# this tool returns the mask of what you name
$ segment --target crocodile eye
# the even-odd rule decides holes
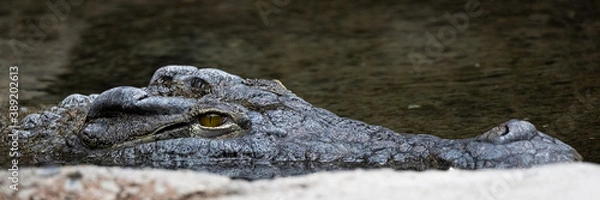
[[[224,105],[204,104],[200,104],[198,108],[192,108],[189,112],[188,116],[195,116],[191,121],[187,120],[183,125],[189,129],[186,131],[188,137],[194,137],[211,138],[224,139],[237,137],[247,132],[251,125],[248,118],[243,111],[237,110],[233,108],[229,108]],[[205,106],[207,107],[200,107]]]
[[[222,125],[224,121],[224,117],[218,114],[214,113],[206,113],[208,114],[201,115],[199,120],[201,125],[205,127],[216,127]]]

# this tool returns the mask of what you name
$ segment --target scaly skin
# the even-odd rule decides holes
[[[539,131],[529,122],[517,120],[508,121],[475,138],[456,140],[442,139],[432,135],[396,133],[389,129],[338,116],[326,110],[312,106],[286,89],[280,82],[257,79],[246,79],[215,69],[199,69],[188,66],[169,66],[158,69],[147,88],[117,87],[96,95],[87,96],[76,94],[67,97],[58,107],[25,117],[22,122],[23,128],[12,132],[19,136],[21,145],[19,161],[20,165],[82,164],[87,163],[100,165],[202,170],[239,178],[253,179],[302,174],[316,171],[361,168],[377,168],[412,169],[416,170],[457,168],[466,169],[499,168],[518,168],[551,163],[581,161],[581,156],[571,147]],[[4,158],[1,162],[7,165],[8,161]],[[5,136],[11,131],[4,129]],[[211,125],[202,122],[216,122]]]

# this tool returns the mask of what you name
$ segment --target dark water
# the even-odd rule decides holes
[[[291,90],[315,105],[345,116],[388,127],[400,132],[433,134],[448,138],[462,138],[475,136],[510,118],[528,119],[543,131],[575,147],[587,161],[600,163],[600,54],[600,14],[597,1],[580,1],[575,5],[560,1],[547,1],[532,3],[513,1],[311,1],[291,1],[278,7],[270,1],[203,1],[183,0],[170,3],[149,0],[130,3],[111,1],[103,3],[86,2],[81,5],[72,5],[66,21],[61,21],[55,36],[45,38],[46,44],[61,38],[60,34],[73,30],[72,40],[76,42],[67,49],[63,64],[57,65],[65,71],[57,79],[39,80],[48,86],[35,90],[43,94],[26,100],[26,104],[55,103],[70,93],[97,93],[118,85],[145,86],[156,68],[170,64],[178,64],[218,68],[248,78],[279,79]],[[9,12],[14,16],[38,17],[50,12],[43,3],[30,2],[17,5],[23,12]],[[269,11],[277,10],[266,17],[270,26],[265,25],[257,7],[257,3]],[[39,57],[37,62],[29,62],[32,68],[46,66],[45,57]]]

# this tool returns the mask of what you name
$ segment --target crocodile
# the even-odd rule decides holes
[[[451,140],[427,134],[414,134],[398,133],[386,128],[339,116],[327,110],[313,106],[289,90],[279,80],[247,79],[217,69],[170,65],[157,69],[147,87],[120,86],[92,95],[73,94],[67,97],[58,105],[24,117],[19,128],[3,129],[5,144],[10,144],[11,139],[19,143],[18,154],[10,159],[16,159],[21,166],[47,166],[89,164],[106,166],[143,167],[170,169],[189,169],[214,173],[248,180],[304,174],[327,170],[340,170],[362,168],[389,168],[401,170],[513,168],[523,168],[552,163],[581,161],[582,157],[575,149],[557,139],[541,132],[530,122],[513,119],[500,124],[474,138]],[[3,165],[10,161],[4,160]]]

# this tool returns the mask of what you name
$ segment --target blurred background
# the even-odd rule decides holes
[[[112,87],[124,85],[144,87],[157,68],[173,64],[217,68],[245,78],[279,79],[292,91],[309,102],[343,116],[387,127],[399,132],[432,134],[447,138],[474,137],[511,118],[525,119],[535,124],[538,129],[562,140],[576,148],[587,161],[600,163],[600,43],[600,15],[599,2],[591,0],[573,1],[559,0],[526,2],[481,0],[387,1],[249,0],[245,1],[189,0],[162,1],[156,0],[117,1],[53,0],[49,1],[5,0],[0,10],[0,68],[8,75],[8,66],[19,66],[19,105],[33,109],[42,104],[55,104],[71,93],[99,93]],[[9,79],[1,78],[0,85],[3,94],[8,90]],[[0,100],[6,106],[7,95],[1,95]]]

